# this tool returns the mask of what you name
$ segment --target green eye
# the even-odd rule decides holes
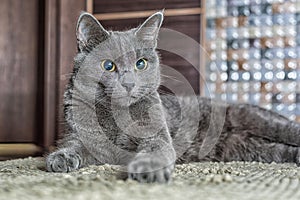
[[[141,59],[140,59],[136,62],[135,67],[136,70],[143,70],[147,68],[147,60],[143,58]]]
[[[111,72],[115,71],[116,70],[116,66],[115,63],[114,63],[110,60],[103,60],[101,64],[101,67],[105,70]]]

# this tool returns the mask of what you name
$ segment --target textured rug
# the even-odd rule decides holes
[[[123,180],[118,166],[105,165],[103,166],[92,166],[70,173],[46,173],[43,158],[27,158],[0,162],[0,199],[10,200],[13,199],[19,200],[28,199],[62,199],[66,200],[89,199],[129,199],[134,200],[149,199],[153,200],[158,199],[195,199],[210,200],[214,199],[219,200],[235,199],[240,200],[257,200],[278,199],[287,200],[291,199],[300,200],[300,169],[293,164],[264,164],[255,162],[251,163],[238,162],[222,163],[215,163],[211,162],[201,163],[193,163],[186,165],[177,165],[174,173],[172,182],[168,184],[142,184],[129,180]]]

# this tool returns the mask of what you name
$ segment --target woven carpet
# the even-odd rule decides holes
[[[211,162],[201,163],[193,163],[185,165],[177,165],[171,183],[167,184],[142,184],[129,180],[122,180],[122,174],[119,167],[107,165],[101,166],[92,166],[70,173],[46,173],[43,158],[27,158],[0,162],[0,199],[10,200],[13,199],[19,200],[26,199],[58,199],[69,200],[85,199],[89,200],[100,199],[116,199],[121,200],[126,199],[135,200],[149,199],[153,200],[160,199],[175,199],[228,200],[226,199],[249,200],[273,200],[278,199],[287,200],[291,199],[300,200],[300,168],[292,164],[264,164],[255,162],[251,163],[238,162],[222,163],[215,163]]]

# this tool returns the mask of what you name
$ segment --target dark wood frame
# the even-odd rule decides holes
[[[57,66],[58,62],[59,53],[58,48],[58,40],[59,36],[58,35],[57,24],[59,16],[58,15],[59,12],[58,7],[58,0],[46,0],[45,5],[45,31],[44,35],[45,39],[44,63],[44,100],[44,104],[43,127],[43,137],[40,141],[40,145],[44,146],[48,146],[53,143],[56,130],[55,126],[56,122],[57,102],[57,91],[52,89],[57,87],[57,77],[58,71],[57,67],[52,66]]]

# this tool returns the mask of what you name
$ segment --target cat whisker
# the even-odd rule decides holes
[[[128,97],[129,96],[119,95],[115,95],[111,96],[112,98],[113,99],[120,99]]]
[[[183,81],[178,80],[176,77],[162,74],[160,75],[164,78],[167,78],[178,82],[183,83]]]
[[[61,77],[68,78],[68,79],[73,77],[75,75],[73,72],[71,73],[62,74]],[[86,77],[91,78],[97,80],[100,78],[96,76],[86,75],[80,74],[81,77]]]
[[[90,108],[93,109],[93,103],[85,99],[83,99],[80,97],[76,95],[72,95],[72,100],[75,100],[84,104]],[[70,104],[73,105],[75,104]]]

